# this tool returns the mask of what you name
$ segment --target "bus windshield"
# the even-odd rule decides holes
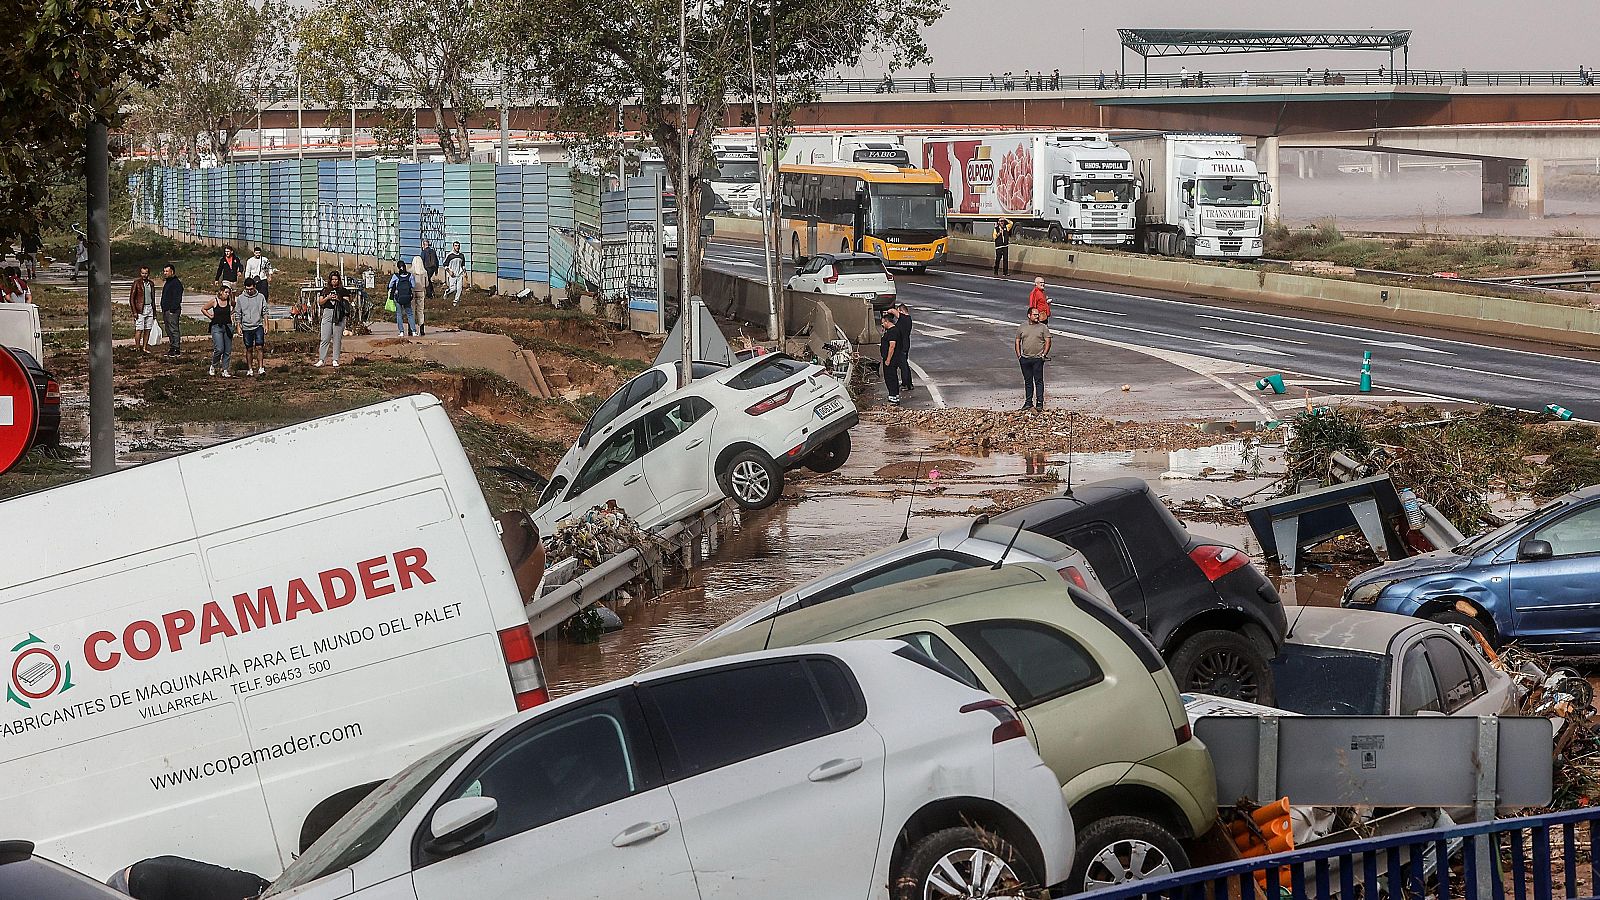
[[[1127,203],[1133,201],[1133,181],[1076,181],[1071,184],[1070,199],[1075,202],[1104,202]]]
[[[1263,201],[1259,183],[1255,181],[1228,179],[1200,179],[1198,202],[1203,205],[1232,206],[1261,206]]]
[[[717,161],[716,166],[716,181],[734,183],[758,183],[758,166],[755,161],[746,159]]]
[[[875,184],[869,184],[870,201],[867,231],[876,235],[900,234],[904,236],[944,236],[947,231],[947,203],[944,188],[939,184]]]

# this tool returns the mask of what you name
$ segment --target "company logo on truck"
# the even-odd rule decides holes
[[[983,186],[992,185],[995,179],[995,161],[991,158],[973,158],[967,162],[965,169],[966,182],[970,186]]]
[[[13,702],[31,710],[31,703],[68,691],[75,686],[72,679],[70,662],[64,662],[57,654],[59,647],[50,646],[42,639],[31,633],[28,637],[11,648],[13,656],[5,702]]]

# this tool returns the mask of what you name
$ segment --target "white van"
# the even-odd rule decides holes
[[[0,674],[8,680],[0,707],[0,818],[8,835],[36,841],[42,854],[101,877],[142,858],[171,853],[272,876],[373,787],[429,751],[548,699],[533,640],[495,523],[444,409],[435,397],[419,395],[336,415],[0,503]]]
[[[37,306],[33,304],[0,302],[0,346],[21,348],[28,351],[34,358],[42,363],[45,358],[43,351],[41,322]]]

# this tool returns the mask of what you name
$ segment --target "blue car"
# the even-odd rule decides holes
[[[1350,581],[1341,605],[1409,615],[1474,628],[1496,646],[1513,641],[1532,648],[1578,655],[1600,654],[1600,484],[1574,491],[1493,531],[1474,537],[1454,549],[1436,551],[1385,564]]]

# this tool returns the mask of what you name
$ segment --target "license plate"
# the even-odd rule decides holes
[[[865,292],[861,293],[857,293],[852,296],[863,299],[874,300],[878,298],[878,294],[875,292]]]
[[[824,419],[840,411],[843,407],[843,403],[842,399],[836,397],[823,402],[816,407],[815,412],[818,418]]]

